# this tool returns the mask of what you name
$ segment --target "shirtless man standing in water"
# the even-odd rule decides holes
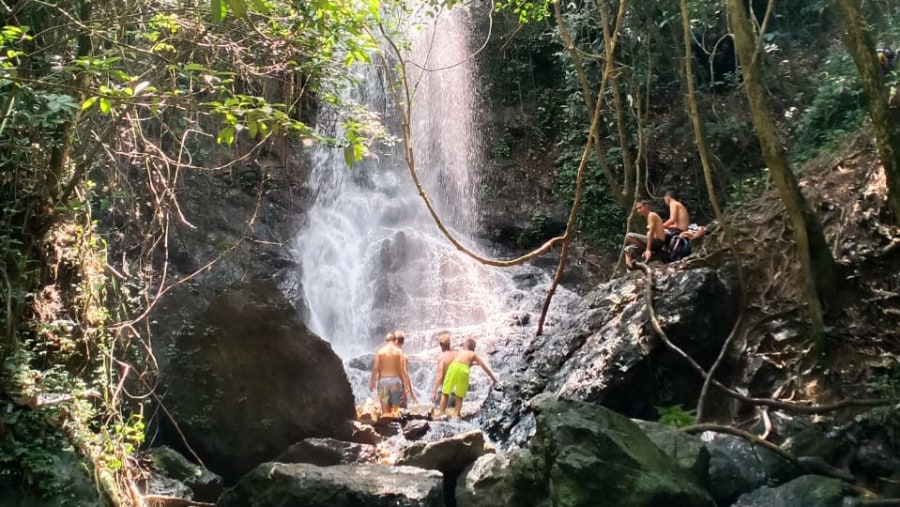
[[[441,353],[438,359],[438,364],[436,376],[431,395],[432,404],[439,405],[441,399],[439,393],[444,381],[448,368],[450,364],[456,356],[456,352],[451,349],[451,337],[450,333],[446,331],[442,331],[437,338],[441,349]]]
[[[413,403],[419,403],[412,386],[411,379],[409,375],[408,360],[408,356],[404,353],[402,356],[401,379],[403,382],[403,388],[399,408],[406,409],[408,405],[408,398],[412,398]],[[401,331],[398,330],[393,333],[395,340],[395,346],[402,351],[405,340],[405,334]]]
[[[393,332],[386,336],[386,343],[377,351],[369,384],[370,391],[374,391],[377,383],[378,395],[383,415],[396,414],[399,410],[405,389],[412,387],[404,384],[405,377],[404,373],[405,355],[400,348],[396,346],[396,338]]]
[[[487,364],[479,355],[475,353],[476,342],[474,338],[470,336],[465,339],[464,348],[458,351],[449,366],[443,383],[441,404],[436,417],[442,418],[446,409],[449,396],[455,394],[457,401],[457,415],[461,414],[463,400],[468,391],[469,381],[469,370],[472,363],[477,363],[494,383],[499,382]]]

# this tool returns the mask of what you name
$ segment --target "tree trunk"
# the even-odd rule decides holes
[[[778,138],[759,73],[759,62],[754,59],[757,44],[746,9],[746,3],[741,0],[726,0],[735,40],[735,46],[741,66],[744,87],[750,103],[753,123],[762,148],[763,155],[786,210],[786,220],[790,226],[797,249],[804,285],[803,289],[811,321],[812,333],[821,351],[824,341],[824,315],[823,307],[832,301],[836,292],[834,268],[834,261],[818,220],[805,201],[795,176],[792,172]]]
[[[609,77],[613,94],[613,104],[615,111],[624,175],[624,179],[622,187],[622,193],[618,200],[633,209],[636,194],[633,192],[635,176],[635,163],[631,149],[631,138],[625,116],[622,95],[617,71]],[[604,43],[608,57],[613,58],[610,49],[612,37],[608,17],[602,5],[599,8],[603,25]]]
[[[874,46],[858,1],[846,0],[832,0],[840,12],[846,26],[845,45],[855,61],[868,101],[868,107],[873,126],[879,153],[884,169],[887,185],[888,203],[893,213],[895,223],[900,225],[900,120],[900,109],[889,109],[889,94],[884,82],[882,71],[877,60]]]
[[[687,91],[686,98],[694,132],[695,142],[702,166],[710,204],[713,208],[719,228],[723,233],[725,243],[734,255],[740,292],[739,307],[742,315],[747,300],[745,279],[741,265],[741,259],[733,238],[733,233],[721,209],[713,179],[708,147],[705,141],[705,134],[696,97],[692,56],[690,24],[690,12],[688,7],[687,0],[680,0],[684,54],[684,77]],[[709,368],[708,375],[704,381],[698,401],[695,420],[699,423],[704,421],[707,395],[711,380],[715,378],[716,371],[730,347],[732,341],[738,332],[742,318],[738,318],[721,349],[713,365]]]

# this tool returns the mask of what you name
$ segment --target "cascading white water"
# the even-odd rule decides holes
[[[309,184],[316,192],[315,201],[308,213],[307,226],[298,234],[296,249],[302,268],[302,286],[308,313],[306,320],[312,330],[329,341],[343,358],[369,351],[391,329],[420,330],[481,324],[502,309],[501,285],[496,272],[457,252],[439,231],[412,183],[400,146],[376,150],[378,156],[347,168],[341,150],[318,147],[312,150]],[[475,126],[476,100],[465,10],[441,13],[433,27],[414,36],[408,69],[414,88],[412,133],[417,172],[441,217],[467,245],[471,243],[476,224],[475,196],[481,148]],[[361,86],[352,92],[355,99],[379,113],[391,132],[397,134],[397,118],[381,75],[373,68],[366,70]]]

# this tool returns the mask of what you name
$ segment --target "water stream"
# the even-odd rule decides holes
[[[315,191],[315,200],[308,212],[308,222],[296,239],[295,251],[302,267],[302,287],[308,314],[304,316],[310,329],[327,340],[346,361],[358,403],[368,395],[366,354],[371,354],[390,330],[401,329],[408,335],[406,351],[414,356],[410,371],[420,399],[426,397],[432,381],[430,360],[436,345],[433,338],[438,329],[450,329],[458,341],[465,333],[487,338],[501,331],[503,314],[512,311],[538,312],[548,281],[546,275],[528,266],[510,270],[487,267],[458,252],[438,230],[410,178],[401,145],[373,147],[374,155],[348,169],[341,150],[318,147],[312,150],[308,185]],[[470,21],[467,11],[457,7],[450,13],[442,13],[436,24],[412,37],[412,52],[408,55],[411,83],[416,83],[412,127],[417,172],[443,220],[466,245],[483,252],[490,248],[474,240],[478,226],[476,193],[479,186],[478,171],[483,167],[481,137],[476,127],[478,110],[475,76],[468,37]],[[374,66],[360,70],[363,77],[358,88],[348,91],[348,97],[370,107],[395,136],[399,131],[399,122],[382,73]],[[522,276],[530,280],[522,289]]]

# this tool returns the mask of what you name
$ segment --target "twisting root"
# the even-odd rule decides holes
[[[768,398],[752,398],[724,385],[714,378],[709,381],[725,394],[744,403],[760,406],[772,407],[789,412],[804,414],[821,414],[849,407],[868,407],[889,405],[900,402],[900,399],[848,399],[833,403],[820,405],[804,403],[789,402]],[[690,356],[671,341],[660,325],[652,303],[653,291],[653,277],[651,269],[645,264],[638,262],[632,262],[632,267],[642,270],[646,276],[645,301],[652,327],[666,347],[681,357],[705,380],[709,377],[708,373]]]

